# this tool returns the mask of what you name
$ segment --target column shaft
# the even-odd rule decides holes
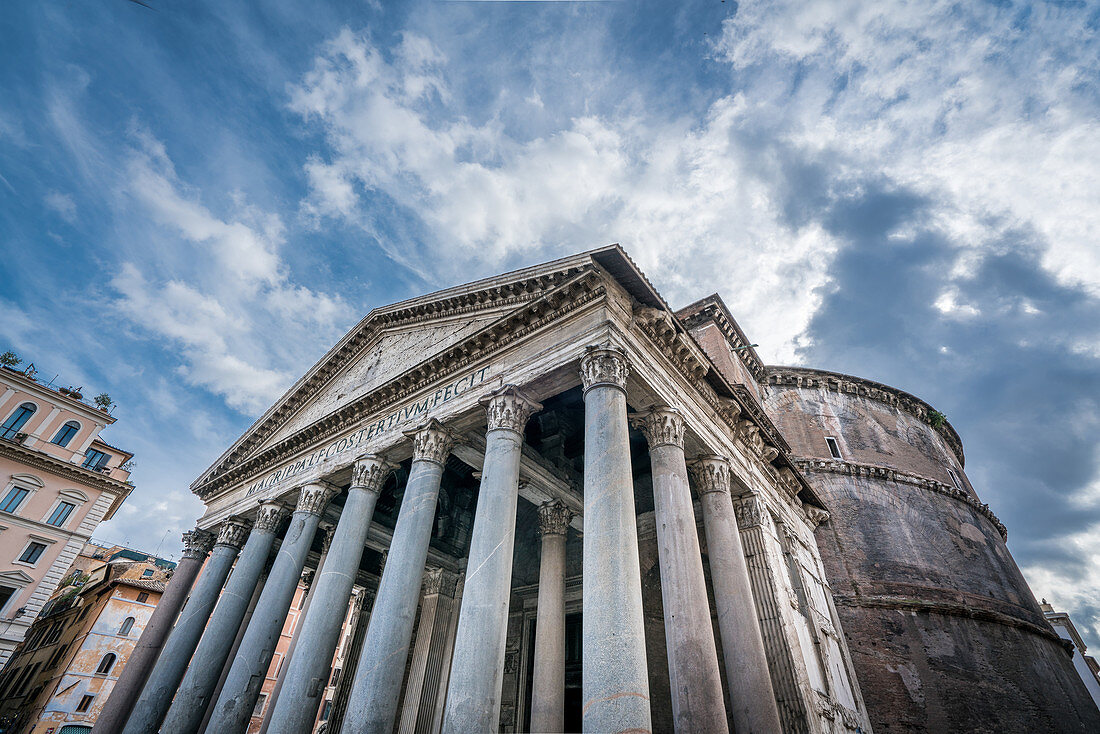
[[[561,502],[551,502],[539,507],[539,523],[541,535],[541,552],[534,650],[530,731],[552,733],[564,731],[565,668],[565,627],[564,594],[565,589],[566,535],[570,514]]]
[[[239,734],[246,730],[301,574],[316,530],[325,507],[335,492],[329,486],[312,484],[302,488],[298,503],[254,613],[246,631],[211,717],[207,729],[218,734]]]
[[[433,524],[444,463],[453,442],[453,435],[435,420],[414,435],[414,458],[360,658],[355,673],[349,704],[343,724],[344,734],[390,734],[394,725]]]
[[[716,457],[703,457],[692,466],[699,486],[709,560],[727,676],[734,728],[738,732],[766,732],[782,730],[764,647],[763,637],[752,595],[749,573],[730,495],[730,469],[727,460]]]
[[[612,347],[591,347],[581,364],[585,388],[583,607],[582,640],[583,671],[582,676],[583,701],[582,728],[584,732],[649,732],[651,728],[650,700],[645,646],[636,517],[630,457],[625,386],[627,368],[622,351]]]
[[[142,734],[156,731],[167,711],[185,673],[248,531],[248,524],[238,519],[232,518],[223,525],[215,546],[158,659],[146,685],[123,730],[127,734]]]
[[[198,663],[187,668],[173,698],[170,690],[157,705],[167,708],[162,729],[173,734],[191,734],[198,730],[207,706],[243,617],[273,544],[276,529],[284,514],[281,503],[266,502],[260,506],[259,512],[230,577],[212,614],[192,657]],[[154,723],[150,728],[127,729],[125,734],[146,734],[157,731]]]
[[[659,407],[638,420],[649,444],[666,640],[673,713],[673,725],[677,732],[728,732],[728,727],[697,529],[690,492],[683,446],[684,423],[677,411]]]
[[[333,704],[327,723],[327,731],[334,732],[342,732],[342,724],[348,703],[353,679],[350,669],[351,665],[359,658],[364,640],[374,597],[373,593],[363,589],[358,598],[356,611],[353,615],[352,630],[348,646],[345,653],[345,669],[340,678],[334,695]]]
[[[464,663],[452,671],[442,726],[443,734],[462,734],[480,731],[498,731],[514,545],[520,461],[523,439],[522,432],[531,414],[542,407],[525,397],[515,386],[508,385],[493,393],[488,400],[489,428],[486,435],[486,449],[469,554],[464,594],[460,612],[454,655]]]
[[[111,734],[122,730],[147,682],[160,653],[203,565],[212,536],[204,531],[197,530],[184,534],[184,553],[157,605],[100,713],[92,730],[98,734]]]
[[[430,700],[433,704],[437,690],[428,691],[432,681],[437,683],[438,665],[433,673],[433,663],[437,663],[439,649],[443,644],[441,626],[445,628],[450,610],[449,599],[441,593],[444,580],[442,567],[426,570],[424,582],[424,593],[420,606],[420,614],[416,639],[412,654],[409,674],[405,689],[401,715],[397,729],[398,734],[416,734],[418,721],[431,720],[431,705],[424,705]]]
[[[392,466],[377,457],[364,457],[356,463],[351,487],[322,569],[314,582],[310,601],[299,630],[300,643],[290,660],[283,687],[270,718],[269,733],[274,734],[295,734],[311,729],[326,686],[342,623],[346,617],[350,598],[379,491]]]
[[[442,726],[442,719],[445,708],[450,675],[452,667],[455,638],[457,633],[458,619],[462,601],[465,578],[465,572],[460,572],[455,587],[455,593],[443,641],[438,692],[427,731],[431,734],[439,734]]]

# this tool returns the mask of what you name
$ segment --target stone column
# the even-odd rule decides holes
[[[259,577],[264,568],[274,540],[276,531],[285,514],[285,508],[281,502],[269,500],[261,503],[250,532],[231,575],[212,614],[192,657],[197,664],[188,667],[173,701],[170,690],[160,705],[169,707],[162,727],[163,731],[175,734],[189,734],[198,730],[245,612],[256,588]],[[127,729],[125,734],[149,734],[158,730],[154,724],[146,728]]]
[[[422,429],[405,433],[413,438],[414,448],[413,461],[365,639],[357,667],[342,731],[346,734],[390,734],[394,726],[411,635],[419,598],[444,464],[455,439],[454,434],[435,419]]]
[[[542,407],[512,385],[505,385],[482,401],[487,406],[488,422],[483,470],[473,526],[463,601],[460,610],[454,654],[463,664],[452,670],[442,726],[443,734],[459,734],[498,730],[512,568],[520,461],[524,428],[531,415]]]
[[[357,574],[373,512],[384,481],[394,466],[377,456],[368,455],[359,458],[354,465],[351,486],[326,558],[313,585],[298,635],[300,642],[290,660],[283,687],[270,718],[269,733],[274,734],[294,734],[311,729],[327,683],[342,624],[346,616],[353,585]]]
[[[111,734],[121,731],[146,683],[177,617],[188,596],[214,541],[214,535],[205,531],[196,529],[183,535],[184,548],[182,558],[173,573],[171,579],[137,642],[95,723],[93,730],[97,734]]]
[[[625,386],[628,370],[624,352],[615,346],[589,346],[581,363],[585,407],[582,674],[583,701],[582,728],[585,732],[649,732],[651,728],[650,700],[645,646],[636,517],[630,457]]]
[[[572,513],[559,499],[542,504],[538,509],[538,520],[541,539],[541,551],[534,652],[530,728],[531,732],[564,732],[565,666],[565,616],[564,605],[566,553],[565,548],[567,529]]]
[[[268,731],[276,704],[286,679],[289,667],[304,626],[304,620],[315,597],[313,579],[321,575],[331,544],[335,527],[331,523],[321,522],[316,533],[321,540],[321,550],[316,570],[305,568],[300,581],[306,586],[305,601],[300,613],[273,689],[269,697],[259,734],[264,734]]]
[[[654,500],[654,511],[662,588],[662,595],[674,725],[676,732],[728,732],[728,727],[697,529],[689,486],[684,447],[685,424],[679,412],[671,408],[659,407],[635,418],[634,423],[645,434],[649,447]]]
[[[447,572],[440,567],[427,569],[424,579],[424,591],[420,606],[419,624],[411,660],[410,670],[404,693],[404,701],[397,730],[398,734],[415,734],[419,731],[426,732],[431,721],[438,692],[438,682],[443,649],[446,645],[445,632],[450,618],[451,600],[444,587],[448,585]]]
[[[206,730],[220,734],[239,734],[246,730],[300,577],[321,516],[330,500],[340,490],[327,484],[313,483],[301,487],[296,507],[276,558],[212,714]]]
[[[363,588],[353,599],[354,609],[349,642],[344,654],[345,668],[337,685],[329,718],[326,723],[326,731],[335,733],[342,731],[342,724],[349,698],[353,678],[347,667],[359,658],[368,624],[374,594]]]
[[[439,688],[431,719],[427,731],[431,734],[439,734],[442,726],[443,713],[445,708],[450,675],[453,662],[453,652],[458,623],[459,611],[462,602],[465,577],[465,571],[459,573],[456,581],[452,609],[444,636],[441,661]]]
[[[136,734],[156,731],[167,711],[185,673],[236,558],[249,530],[249,524],[239,518],[230,518],[222,526],[212,553],[158,659],[146,685],[123,730],[127,734]]]
[[[712,579],[727,676],[734,728],[738,732],[765,732],[782,730],[765,651],[763,637],[754,603],[749,574],[731,498],[731,468],[726,458],[705,455],[693,463],[692,470],[700,496]]]

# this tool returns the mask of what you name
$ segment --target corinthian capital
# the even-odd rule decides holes
[[[442,465],[446,460],[457,439],[456,435],[436,419],[432,419],[428,424],[417,430],[405,432],[405,435],[412,438],[414,447],[413,461],[422,460],[431,461]]]
[[[279,524],[285,516],[286,512],[286,507],[284,503],[275,499],[269,499],[260,502],[256,517],[253,523],[253,530],[257,532],[266,532],[273,533],[276,531]]]
[[[327,483],[311,483],[303,486],[300,490],[295,512],[303,512],[314,515],[322,515],[330,500],[338,494],[340,489]]]
[[[542,409],[542,405],[530,398],[514,385],[505,385],[482,398],[479,402],[486,407],[488,422],[488,430],[507,429],[518,433],[522,433],[530,417],[536,412]]]
[[[581,374],[583,386],[585,392],[596,386],[602,385],[616,387],[624,391],[629,370],[625,353],[621,348],[610,344],[590,345],[586,347],[586,352],[581,362]]]
[[[238,549],[242,547],[246,540],[252,524],[247,520],[241,517],[235,516],[230,516],[222,525],[217,537],[217,544],[229,546]]]
[[[553,500],[542,504],[538,508],[538,523],[540,535],[565,535],[568,525],[573,516],[571,511],[559,500]]]
[[[184,546],[183,553],[183,557],[192,559],[203,560],[209,552],[214,543],[214,535],[204,530],[197,529],[183,533],[183,540]]]
[[[715,492],[721,492],[728,495],[731,491],[731,468],[728,460],[718,456],[700,456],[691,464],[689,468],[696,483],[696,488],[700,495]]]
[[[684,445],[685,424],[681,415],[676,409],[665,407],[656,407],[645,413],[631,416],[631,425],[643,432],[651,449],[666,445],[671,445],[682,449]]]
[[[371,454],[366,454],[357,458],[352,470],[351,488],[362,488],[377,494],[381,491],[384,480],[395,467],[395,465],[387,461],[383,457]]]

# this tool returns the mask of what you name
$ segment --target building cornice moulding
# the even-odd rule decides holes
[[[933,414],[942,415],[926,402],[909,393],[893,387],[867,379],[844,374],[811,368],[776,366],[766,366],[767,384],[782,387],[791,387],[811,389],[824,389],[834,392],[857,395],[869,398],[904,411],[926,423],[940,434],[956,456],[961,467],[965,467],[965,459],[961,439],[951,424],[945,418],[940,426],[935,426],[932,421]]]
[[[802,472],[832,473],[853,476],[888,480],[917,487],[950,497],[969,506],[990,520],[1001,536],[1007,542],[1007,529],[986,503],[980,502],[964,490],[916,474],[887,467],[836,460],[828,460],[801,458],[795,457],[794,462]]]
[[[4,440],[0,440],[0,457],[8,458],[96,490],[111,493],[114,500],[103,517],[104,521],[109,519],[134,488],[124,482],[61,460],[44,453]]]
[[[552,290],[532,298],[519,308],[508,313],[455,345],[407,370],[369,393],[312,423],[294,434],[233,466],[226,465],[235,453],[204,481],[193,486],[191,491],[206,501],[219,490],[257,475],[267,467],[295,455],[314,444],[358,424],[363,419],[403,400],[447,376],[475,364],[565,315],[581,308],[605,294],[606,284],[594,268],[578,268],[575,277],[565,280]],[[428,321],[433,317],[420,315],[421,320]]]
[[[729,313],[718,295],[714,294],[678,311],[680,321],[688,330],[707,322],[714,323],[723,334],[730,345],[733,354],[759,382],[764,382],[766,377],[765,366],[756,353],[747,337]]]

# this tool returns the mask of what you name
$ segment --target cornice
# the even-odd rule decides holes
[[[962,617],[981,620],[1025,630],[1061,644],[1062,640],[1052,629],[1046,629],[1029,621],[1000,612],[957,603],[935,601],[917,598],[891,595],[849,595],[833,593],[833,599],[836,604],[851,607],[871,608],[903,610]]]
[[[561,284],[551,291],[530,299],[522,306],[449,348],[390,380],[364,396],[323,417],[289,437],[232,467],[224,465],[203,483],[193,487],[192,491],[204,500],[214,495],[218,490],[253,477],[272,464],[296,454],[312,444],[333,436],[372,414],[399,402],[449,374],[455,373],[596,299],[605,293],[606,285],[593,267],[570,269],[575,276],[564,281],[553,276],[546,277]],[[435,313],[429,316],[419,315],[425,321],[443,314]],[[239,448],[230,458],[241,453]]]
[[[956,456],[961,467],[965,467],[965,459],[961,439],[951,424],[945,419],[938,427],[932,423],[932,415],[939,414],[931,405],[909,393],[878,382],[845,374],[810,368],[768,365],[766,369],[767,375],[767,384],[777,386],[828,390],[834,392],[859,395],[890,405],[906,412],[927,424],[940,434]]]
[[[5,440],[0,440],[0,457],[5,457],[32,467],[58,475],[91,488],[114,493],[115,498],[105,514],[103,520],[109,519],[132,490],[132,486],[123,482],[79,466]]]
[[[1007,542],[1007,529],[985,503],[980,502],[964,490],[916,474],[887,467],[836,460],[809,459],[795,457],[794,462],[801,471],[842,474],[851,476],[881,479],[914,486],[952,498],[967,505],[990,520],[1001,536]]]
[[[718,296],[715,294],[692,304],[676,313],[678,319],[686,328],[691,329],[705,322],[712,322],[718,327],[734,350],[733,354],[749,371],[758,382],[765,382],[765,368],[745,334],[733,319]]]

